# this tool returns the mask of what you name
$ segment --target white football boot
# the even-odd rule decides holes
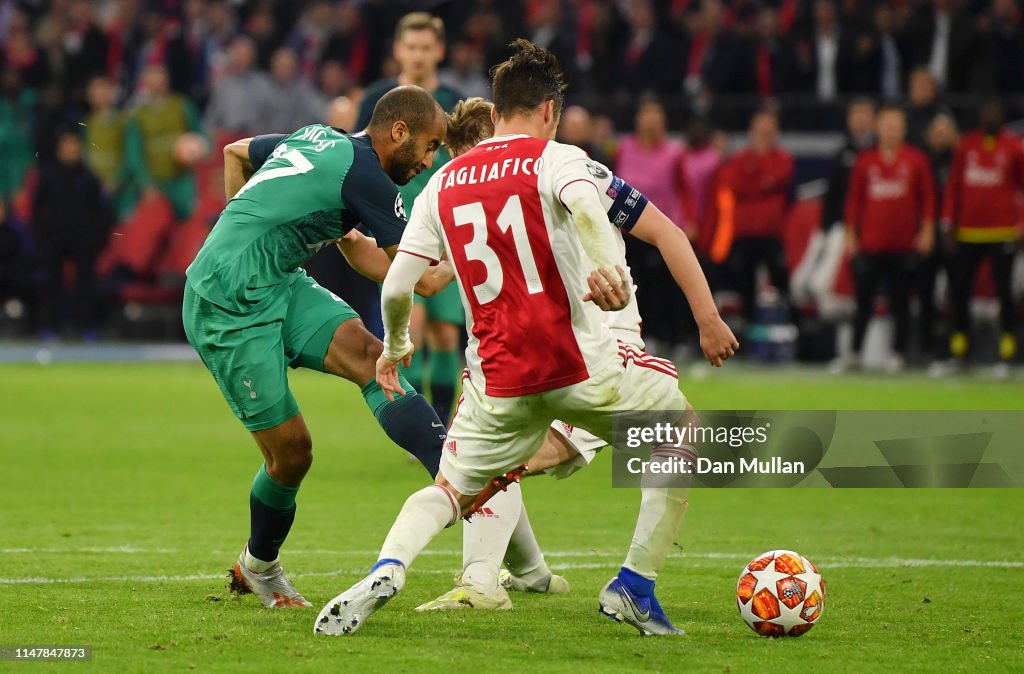
[[[349,635],[358,631],[372,614],[384,605],[404,587],[406,572],[404,566],[396,562],[389,562],[374,567],[366,577],[327,603],[321,611],[314,625],[314,634],[323,634],[333,636]]]

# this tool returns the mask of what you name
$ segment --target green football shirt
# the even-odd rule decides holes
[[[252,141],[258,151],[270,152],[265,161],[253,162],[259,168],[227,205],[187,273],[188,283],[199,296],[226,309],[243,313],[259,309],[303,262],[362,222],[382,249],[399,243],[405,224],[405,210],[399,191],[383,169],[366,133],[348,134],[324,125],[309,125],[288,136],[258,137]]]

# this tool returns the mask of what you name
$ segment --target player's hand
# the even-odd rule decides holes
[[[394,402],[396,393],[400,396],[404,396],[407,392],[401,387],[399,378],[398,367],[399,363],[406,367],[409,367],[415,347],[411,347],[408,353],[399,361],[393,361],[382,354],[378,359],[376,365],[376,381],[381,387],[389,401]]]
[[[630,297],[630,290],[623,267],[616,265],[617,275],[603,268],[591,273],[588,277],[587,281],[590,291],[583,296],[583,301],[591,301],[604,311],[620,311],[628,305]]]
[[[700,346],[709,364],[715,367],[721,367],[728,358],[734,355],[739,348],[738,341],[729,327],[718,315],[700,324]]]
[[[934,247],[934,233],[933,228],[929,226],[922,229],[915,238],[914,245],[915,250],[922,256],[926,256],[930,254]]]
[[[853,258],[857,256],[859,247],[856,233],[851,230],[847,230],[845,238],[845,250],[849,258]]]

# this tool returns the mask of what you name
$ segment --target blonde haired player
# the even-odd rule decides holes
[[[458,158],[433,177],[415,207],[398,254],[385,279],[382,302],[386,330],[385,351],[378,363],[378,381],[386,391],[400,392],[397,365],[412,353],[408,325],[414,283],[430,262],[446,254],[456,272],[470,333],[463,399],[450,431],[435,484],[410,495],[385,541],[377,562],[365,578],[326,604],[313,626],[316,634],[341,635],[354,633],[405,584],[406,569],[435,535],[467,513],[492,478],[518,467],[541,447],[551,422],[558,417],[610,440],[613,414],[629,410],[671,410],[682,423],[688,406],[668,365],[618,342],[588,301],[587,282],[607,283],[619,292],[629,292],[624,269],[613,270],[616,244],[595,180],[595,166],[579,149],[552,142],[562,105],[564,81],[553,55],[524,40],[514,42],[515,54],[494,71],[495,136]],[[686,505],[684,489],[644,488],[637,531],[625,565],[600,593],[601,611],[649,634],[678,634],[654,597],[654,582],[678,530]],[[723,323],[713,352],[715,361],[731,356],[738,345]],[[693,285],[693,296],[711,304],[710,293],[701,273],[702,294]]]

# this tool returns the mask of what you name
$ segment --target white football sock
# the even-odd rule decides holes
[[[646,474],[642,482],[640,510],[637,523],[624,566],[651,580],[656,579],[677,536],[688,506],[688,488],[659,485],[679,484],[679,476],[668,477],[667,473]],[[654,448],[650,460],[668,462],[674,459],[683,458],[696,465],[696,451],[689,447],[677,448]]]
[[[463,582],[483,590],[497,589],[500,564],[509,546],[509,540],[522,512],[522,497],[521,488],[518,483],[513,483],[503,492],[499,491],[485,504],[483,512],[474,515],[463,527]]]
[[[546,584],[549,580],[552,573],[548,566],[534,534],[523,501],[517,524],[512,534],[504,560],[505,564],[511,573],[522,580],[529,587],[542,591],[547,589]]]
[[[263,573],[278,563],[279,558],[272,561],[261,560],[253,556],[249,551],[246,545],[244,556],[244,564],[247,569],[255,573]]]
[[[413,494],[408,498],[389,532],[380,552],[379,559],[396,559],[408,568],[416,557],[431,541],[438,533],[458,520],[460,511],[453,495],[446,489],[437,485],[431,485]]]

